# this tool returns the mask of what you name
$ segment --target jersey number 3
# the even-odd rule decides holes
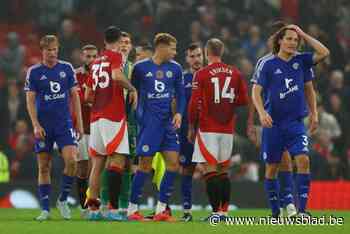
[[[234,88],[230,88],[229,86],[231,79],[231,77],[227,77],[225,78],[225,82],[223,87],[222,90],[220,90],[219,79],[218,77],[213,77],[212,76],[211,81],[214,85],[214,103],[221,103],[221,99],[228,98],[230,103],[233,103],[235,96],[234,92]]]
[[[92,67],[92,77],[94,81],[93,88],[93,90],[96,90],[97,84],[101,89],[106,88],[109,86],[110,78],[109,73],[104,69],[108,67],[109,67],[110,63],[106,62],[102,62],[101,64],[94,64]]]

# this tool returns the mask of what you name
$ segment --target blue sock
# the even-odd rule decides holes
[[[170,198],[174,189],[174,180],[176,176],[177,173],[176,172],[166,171],[163,177],[162,181],[160,185],[159,200],[160,202],[168,204]]]
[[[42,209],[43,210],[50,211],[50,200],[51,184],[40,184],[39,187],[39,197]]]
[[[298,173],[296,178],[297,188],[298,197],[299,203],[299,212],[304,213],[305,211],[308,199],[309,190],[310,186],[310,174],[300,174]]]
[[[183,209],[186,210],[190,210],[192,206],[192,175],[184,175],[182,176],[181,187],[183,203]]]
[[[134,204],[138,204],[139,203],[139,199],[142,195],[143,188],[146,180],[149,174],[141,171],[139,169],[134,176],[131,187],[130,202]]]
[[[272,211],[272,215],[275,216],[277,216],[280,212],[280,206],[278,194],[279,194],[279,183],[277,179],[265,179],[265,189],[267,193],[270,206]]]
[[[278,177],[279,177],[280,187],[280,195],[281,207],[285,207],[289,204],[293,203],[294,205],[293,192],[293,182],[292,173],[287,171],[280,171]]]
[[[66,201],[69,194],[71,190],[74,179],[74,176],[68,176],[64,174],[63,174],[62,178],[60,194],[59,199],[59,201]]]

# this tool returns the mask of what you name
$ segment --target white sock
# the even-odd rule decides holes
[[[161,213],[166,210],[166,208],[167,204],[165,203],[161,203],[163,202],[158,201],[156,208],[156,214],[157,214]]]
[[[127,216],[131,215],[136,212],[138,211],[138,205],[133,203],[129,202],[129,205],[127,211]]]
[[[182,211],[186,214],[187,213],[191,214],[191,209],[185,209]]]

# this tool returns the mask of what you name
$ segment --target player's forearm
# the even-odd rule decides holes
[[[249,97],[248,102],[248,115],[247,124],[253,125],[254,123],[255,111],[255,107],[252,100],[252,97]]]
[[[261,87],[257,85],[253,85],[252,94],[252,100],[254,105],[256,109],[260,116],[265,110],[263,104],[263,103],[261,95]]]
[[[73,110],[75,113],[76,118],[77,116],[77,123],[79,128],[82,129],[83,129],[83,123],[82,118],[81,107],[80,98],[77,92],[78,91],[72,91],[71,94],[72,102],[73,106]]]
[[[121,86],[131,92],[136,92],[136,88],[131,84],[129,80],[125,79],[117,79],[116,82]]]
[[[116,81],[120,86],[126,89],[131,92],[137,91],[136,90],[136,89],[131,83],[120,70],[113,70],[112,73],[112,79]]]
[[[27,93],[26,96],[26,103],[27,110],[31,120],[33,128],[34,127],[40,125],[38,120],[37,111],[35,105],[35,95],[34,97],[30,94]]]
[[[176,113],[182,114],[180,115],[183,116],[185,109],[185,103],[186,101],[184,95],[180,96],[181,95],[177,95],[176,100]]]
[[[312,82],[310,80],[305,86],[305,95],[307,103],[309,109],[311,114],[316,115],[317,113],[316,93],[313,86]]]
[[[90,88],[86,88],[84,95],[84,99],[86,103],[88,103],[92,104],[94,101],[93,95],[92,92],[93,92]]]
[[[319,41],[306,33],[303,33],[302,36],[305,41],[315,50],[314,62],[317,63],[322,60],[329,56],[330,52],[328,48]]]

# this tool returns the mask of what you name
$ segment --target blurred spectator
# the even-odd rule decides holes
[[[6,145],[10,129],[9,119],[10,117],[9,118],[8,99],[8,94],[7,96],[8,90],[6,86],[4,87],[0,87],[0,114],[1,112],[0,119],[0,145]]]
[[[72,59],[73,51],[80,48],[80,40],[75,31],[74,24],[74,22],[70,19],[64,19],[61,25],[61,31],[59,35],[60,48],[59,51],[59,59],[61,59],[67,61],[71,61]]]
[[[15,156],[11,161],[11,177],[15,177],[19,174],[21,166],[21,163],[25,158],[32,150],[34,143],[34,137],[29,131],[27,122],[23,120],[18,120],[16,123],[15,127],[15,131],[11,134],[9,140],[9,144]]]
[[[242,51],[240,47],[240,43],[237,39],[237,38],[233,36],[231,31],[229,27],[222,27],[220,31],[220,38],[224,43],[225,44],[224,61],[227,63],[235,63],[235,62],[239,56],[240,55],[242,54]]]
[[[313,158],[312,156],[313,163],[318,164],[318,168],[313,167],[313,172],[318,177],[322,177],[316,179],[323,179],[328,178],[335,179],[339,178],[340,174],[339,165],[340,161],[338,157],[333,153],[334,148],[332,142],[330,134],[325,129],[320,129],[315,137],[315,142],[313,145],[313,150],[317,153],[319,157],[316,157],[314,153]]]
[[[329,110],[336,118],[339,123],[341,129],[343,133],[341,137],[338,137],[335,141],[335,146],[336,150],[339,154],[340,155],[344,155],[345,157],[346,144],[348,141],[350,130],[349,126],[347,122],[349,120],[350,116],[348,112],[345,108],[343,104],[343,102],[339,95],[336,93],[332,93],[329,97]]]
[[[253,64],[255,64],[258,58],[263,56],[266,52],[265,41],[263,41],[260,34],[260,30],[259,26],[255,25],[254,25],[250,27],[249,34],[249,38],[242,42],[242,48],[247,56]]]
[[[24,118],[26,112],[23,110],[26,110],[25,97],[24,99],[23,92],[19,92],[19,88],[16,82],[9,82],[8,89],[8,98],[7,104],[8,102],[9,118],[10,116],[9,121],[10,126],[14,126],[14,125],[19,118]]]
[[[4,74],[8,80],[15,80],[19,79],[19,71],[23,64],[25,56],[25,47],[22,45],[20,43],[18,34],[15,32],[11,32],[7,34],[7,47],[0,51],[0,68],[4,73]]]

